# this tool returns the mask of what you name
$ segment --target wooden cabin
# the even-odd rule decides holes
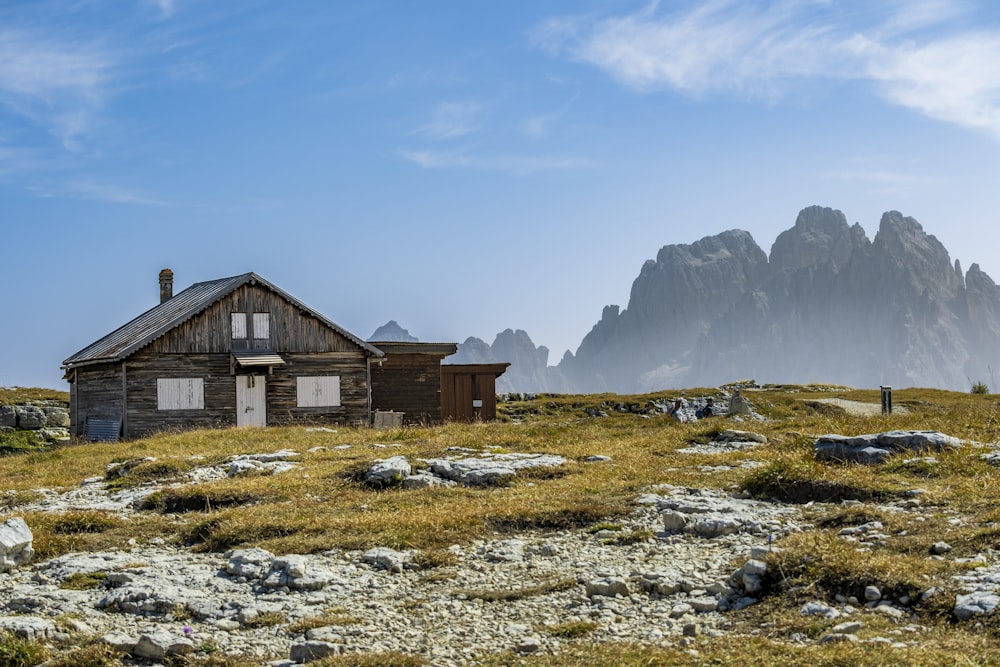
[[[66,359],[62,366],[70,386],[71,436],[92,439],[136,438],[163,430],[227,426],[265,426],[302,422],[370,425],[372,413],[371,390],[372,361],[384,358],[382,351],[349,332],[254,273],[197,283],[174,295],[172,271],[160,271],[160,304]]]
[[[385,354],[384,358],[372,366],[371,384],[373,409],[377,415],[382,412],[401,413],[398,420],[402,424],[433,424],[443,421],[441,384],[442,376],[441,363],[444,358],[456,352],[458,344],[384,341],[368,341]]]

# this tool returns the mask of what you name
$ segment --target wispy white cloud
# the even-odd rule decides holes
[[[553,125],[563,118],[569,109],[575,102],[578,96],[575,96],[558,109],[550,112],[534,115],[527,118],[522,122],[522,132],[531,139],[538,139],[547,136],[550,132]]]
[[[89,128],[93,114],[105,101],[115,60],[111,53],[93,44],[37,34],[24,30],[0,29],[0,103],[19,115],[46,128],[69,148],[77,147],[79,139]]]
[[[428,123],[418,128],[417,133],[436,140],[447,140],[465,136],[478,130],[481,126],[480,116],[484,108],[476,102],[463,101],[461,102],[447,102],[439,104]]]
[[[154,5],[158,8],[161,14],[165,18],[170,18],[174,13],[176,8],[174,0],[153,0]]]
[[[1000,139],[1000,48],[1000,33],[979,32],[940,40],[925,45],[907,44],[890,49],[878,44],[865,44],[862,49],[872,54],[868,72],[885,98],[894,103],[916,110],[939,120],[984,131]]]
[[[414,150],[400,152],[401,157],[426,169],[473,169],[485,171],[499,171],[522,175],[545,171],[582,168],[594,166],[594,162],[583,158],[559,156],[504,155],[485,155],[459,151]]]
[[[1000,141],[1000,40],[1000,28],[972,31],[955,27],[951,22],[959,13],[959,5],[941,0],[896,3],[881,11],[868,13],[878,17],[876,25],[852,25],[853,14],[838,15],[819,3],[777,0],[767,3],[744,3],[731,0],[709,0],[677,13],[661,12],[655,3],[637,13],[607,18],[554,18],[542,24],[532,33],[535,43],[551,52],[598,67],[627,87],[644,92],[671,90],[695,97],[710,94],[736,95],[752,99],[779,99],[807,80],[836,80],[869,82],[886,101],[917,111],[935,119],[984,131]]]
[[[150,206],[166,206],[166,202],[153,198],[136,191],[116,185],[98,183],[93,181],[75,181],[68,184],[69,195],[84,199],[123,204]]]

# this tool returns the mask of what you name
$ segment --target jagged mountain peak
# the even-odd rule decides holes
[[[517,391],[555,391],[631,393],[689,386],[712,386],[743,377],[776,382],[827,382],[859,387],[922,386],[961,389],[971,377],[983,377],[985,371],[1000,367],[1000,287],[974,263],[963,276],[960,262],[950,260],[947,250],[914,219],[892,210],[882,216],[877,234],[870,240],[859,223],[849,224],[843,213],[830,207],[810,206],[799,212],[793,227],[777,236],[769,258],[748,233],[735,228],[688,244],[665,245],[643,265],[632,285],[628,307],[608,306],[574,353],[567,352],[556,367],[543,368],[541,352],[524,332],[508,330],[499,335],[489,352],[510,348],[495,360],[513,362],[505,377],[534,384],[513,384]],[[531,373],[519,373],[517,367],[523,364]]]
[[[769,262],[772,272],[795,271],[803,268],[829,265],[835,272],[845,265],[856,255],[867,251],[870,243],[863,229],[857,224],[850,226],[842,212],[828,207],[814,206],[801,210],[793,227],[779,234],[772,246]]]
[[[394,320],[390,321],[376,329],[368,339],[370,341],[393,342],[419,342],[418,338],[411,335],[407,330],[402,327]]]

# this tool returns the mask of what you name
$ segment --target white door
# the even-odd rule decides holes
[[[241,375],[236,377],[237,426],[257,426],[262,427],[266,426],[266,376],[250,375]]]

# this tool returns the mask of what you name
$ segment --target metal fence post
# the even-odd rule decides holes
[[[891,386],[881,386],[881,410],[883,415],[892,413],[892,390]]]

